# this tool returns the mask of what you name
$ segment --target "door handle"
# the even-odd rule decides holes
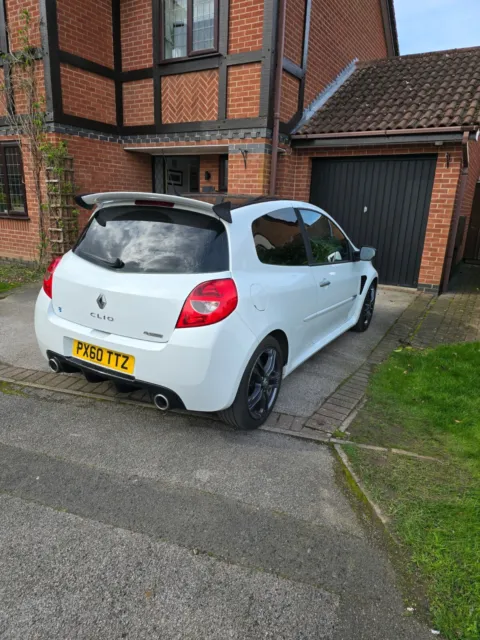
[[[319,284],[320,287],[325,287],[330,285],[332,283],[328,280],[324,279]]]

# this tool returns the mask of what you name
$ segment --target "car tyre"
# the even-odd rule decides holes
[[[358,321],[352,330],[356,332],[363,332],[367,330],[370,325],[373,315],[376,298],[376,293],[377,285],[375,280],[369,287],[365,296],[360,315]]]
[[[283,368],[284,364],[282,350],[278,341],[272,336],[268,336],[258,346],[251,358],[242,377],[236,397],[231,407],[219,412],[221,419],[234,428],[240,430],[254,430],[266,422],[274,407],[281,387]]]

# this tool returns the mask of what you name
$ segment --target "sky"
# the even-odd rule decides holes
[[[480,0],[394,0],[401,55],[447,49],[480,46]]]

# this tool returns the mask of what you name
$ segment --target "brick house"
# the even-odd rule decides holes
[[[400,256],[401,270],[385,262],[384,282],[439,291],[445,267],[462,257],[465,232],[480,164],[473,139],[476,114],[467,128],[463,121],[438,133],[426,133],[435,117],[406,134],[401,129],[411,129],[414,118],[387,136],[388,122],[377,117],[383,131],[373,131],[369,123],[351,121],[346,91],[369,69],[383,69],[381,61],[362,67],[363,62],[384,59],[387,71],[397,60],[398,48],[392,0],[140,0],[0,0],[0,46],[9,47],[15,51],[19,11],[25,7],[40,21],[35,43],[39,49],[38,72],[45,90],[49,138],[66,141],[73,160],[75,183],[82,192],[118,190],[185,192],[271,193],[323,203],[349,229],[355,242],[378,243],[379,254]],[[0,218],[0,257],[33,260],[38,242],[38,217],[28,156],[23,158],[0,118],[0,171],[7,197]],[[394,199],[396,215],[407,211],[405,229],[383,222],[383,230],[375,235],[381,215],[373,197],[383,189]],[[351,170],[356,181],[369,180],[368,194],[349,184],[350,202],[336,202],[325,175],[338,185]],[[397,172],[408,185],[415,175],[414,199],[407,206],[395,192]],[[341,117],[329,129],[321,113],[335,114],[329,106],[343,94]],[[463,90],[472,69],[467,64],[454,87]],[[371,216],[367,225],[353,219],[359,206]],[[376,93],[376,105],[364,104],[363,115],[382,107],[383,97]],[[452,256],[450,238],[459,228],[464,233]],[[365,161],[357,166],[341,165],[355,155]],[[446,118],[450,104],[436,104]],[[11,101],[20,113],[21,98]],[[398,235],[401,247],[393,251]],[[365,99],[360,90],[354,96]],[[401,155],[404,163],[394,163]]]

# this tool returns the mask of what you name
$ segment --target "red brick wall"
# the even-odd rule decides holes
[[[67,136],[62,138],[67,141],[69,153],[74,157],[75,182],[79,193],[86,192],[117,191],[125,190],[150,192],[152,188],[152,178],[151,157],[145,154],[125,152],[120,144],[88,139],[76,136]],[[90,214],[86,212],[81,215],[80,223],[85,223]],[[61,135],[56,137],[61,140]]]
[[[219,155],[204,155],[200,157],[200,191],[202,191],[203,187],[212,187],[217,191],[219,187]],[[208,171],[211,175],[210,180],[205,180],[205,172]]]
[[[307,71],[305,93],[305,104],[307,105],[356,57],[362,60],[386,57],[387,51],[381,11],[380,0],[350,0],[344,3],[337,0],[313,0],[312,4]]]
[[[8,29],[10,45],[13,52],[23,47],[18,31],[24,27],[24,21],[19,13],[25,9],[29,12],[31,19],[31,44],[34,46],[41,46],[40,29],[40,5],[39,0],[5,0],[5,7],[8,23]]]
[[[301,66],[302,58],[303,38],[304,28],[305,10],[306,2],[303,0],[287,0],[286,5],[285,45],[285,56],[297,64]]]
[[[89,72],[84,71],[69,65],[61,64],[61,77],[63,100],[63,109],[65,113],[81,117],[88,118],[110,124],[116,124],[115,91],[114,81]]]
[[[30,154],[26,142],[22,147],[22,154],[24,169],[24,175],[29,219],[19,220],[5,218],[5,219],[0,218],[0,257],[15,258],[19,258],[31,262],[35,261],[37,258],[39,239],[39,209],[35,191],[35,186],[33,172],[31,167]],[[14,137],[1,136],[0,141],[12,140]]]
[[[122,67],[124,71],[148,67],[152,67],[153,61],[152,13],[152,0],[121,0],[121,23]]]
[[[418,283],[423,284],[431,284],[438,287],[441,283],[447,246],[458,186],[461,167],[461,147],[452,147],[450,153],[450,165],[447,169],[447,162],[444,151],[440,152],[438,156],[437,164],[426,232]]]
[[[459,145],[449,145],[443,147],[438,157],[424,246],[418,283],[439,286],[441,279],[450,228],[458,185],[461,165],[461,150]],[[384,155],[430,153],[438,153],[438,147],[414,145],[413,146],[395,147],[382,146],[365,148],[329,149],[310,151],[298,151],[291,155],[281,155],[279,159],[279,170],[277,183],[279,195],[305,201],[309,201],[310,191],[312,157]],[[446,151],[450,153],[450,166],[447,168]]]
[[[38,47],[41,45],[40,30],[40,6],[38,0],[5,0],[5,7],[8,23],[8,36],[11,50],[19,50],[24,46],[19,33],[24,27],[25,23],[21,16],[21,12],[25,9],[29,11],[30,17],[30,41],[32,45]],[[21,75],[18,71],[12,79],[15,101],[15,106],[18,113],[24,113],[26,109],[25,97],[21,88]],[[39,97],[45,95],[43,65],[43,61],[37,61],[35,64]],[[0,101],[0,115],[4,115],[5,111],[5,98],[2,93],[2,98]],[[3,83],[4,76],[2,70],[1,77]]]
[[[457,263],[463,258],[472,208],[473,200],[475,193],[476,187],[480,174],[480,143],[471,141],[469,144],[469,169],[467,185],[464,193],[464,197],[461,209],[460,216],[466,216],[465,230],[462,244],[457,254]]]
[[[295,198],[305,200],[305,187],[299,188],[297,184],[297,164],[305,162],[299,153],[292,151],[292,147],[285,147],[285,145],[280,145],[281,148],[285,148],[286,153],[279,154],[278,158],[276,188],[275,195],[282,198],[288,199]],[[306,201],[308,201],[309,197],[310,183],[308,183]],[[298,174],[301,180],[303,180],[303,170],[300,170]],[[311,168],[310,160],[308,160],[308,166]]]
[[[34,262],[37,258],[38,230],[35,223],[31,220],[13,220],[0,218],[0,258],[10,258],[19,259],[30,262]]]
[[[123,96],[124,126],[145,125],[154,123],[154,105],[153,82],[152,78],[127,83],[123,83]]]
[[[283,70],[282,77],[282,90],[281,95],[280,116],[281,122],[288,122],[298,110],[298,98],[300,83],[298,79]]]
[[[234,53],[257,50],[262,48],[263,24],[263,20],[264,4],[263,0],[230,0],[229,25],[229,53]]]
[[[227,118],[240,118],[255,117],[259,115],[260,101],[260,89],[261,67],[260,63],[249,64],[230,66],[228,70],[227,89]]]
[[[208,120],[216,120],[218,113],[218,69],[162,77],[162,123],[173,123]]]
[[[29,84],[29,79],[28,70],[26,73],[17,68],[12,74],[12,84],[15,102],[15,109],[18,114],[25,113],[27,112],[27,97],[25,93],[25,79]],[[44,69],[43,62],[40,60],[35,62],[35,72],[37,87],[38,99],[45,98]],[[5,107],[5,97],[3,94],[3,107]]]
[[[258,154],[248,153],[247,166],[245,169],[244,161],[241,153],[230,154],[228,162],[229,166],[228,187],[229,193],[259,195],[268,193],[271,160],[271,156],[266,154]]]
[[[113,68],[112,4],[111,0],[57,0],[58,31],[60,49],[67,51],[103,65]]]

